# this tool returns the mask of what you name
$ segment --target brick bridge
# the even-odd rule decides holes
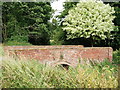
[[[80,58],[81,61],[86,59],[86,60],[90,59],[91,60],[97,60],[102,61],[106,59],[109,59],[107,60],[112,61],[112,51],[113,51],[111,47],[85,47],[81,45],[57,45],[55,46],[4,46],[4,48],[5,52],[9,51],[9,55],[14,55],[12,54],[19,56],[20,58],[20,56],[24,57],[28,59],[33,59],[38,60],[42,63],[45,63],[53,65],[62,64],[64,64],[72,66],[76,66],[78,63]]]

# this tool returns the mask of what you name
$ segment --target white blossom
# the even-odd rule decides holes
[[[100,0],[80,0],[80,1],[75,8],[71,9],[68,13],[69,13],[64,20],[63,26],[64,25],[66,26],[64,27],[63,27],[63,31],[64,29],[67,33],[67,38],[70,39],[83,37],[86,38],[94,37],[95,38],[96,36],[102,39],[103,39],[107,38],[106,34],[107,32],[107,35],[110,35],[111,31],[115,30],[114,29],[114,25],[112,21],[116,17],[112,15],[115,13],[113,6],[112,8],[108,3],[107,5],[105,4]]]

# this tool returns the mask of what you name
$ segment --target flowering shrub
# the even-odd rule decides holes
[[[114,25],[112,21],[116,17],[112,15],[115,13],[113,6],[112,8],[108,3],[107,5],[102,2],[103,1],[93,0],[82,0],[84,1],[80,1],[75,8],[72,8],[69,12],[69,13],[64,20],[63,25],[64,25],[63,30],[67,32],[67,39],[82,38],[80,37],[88,38],[92,38],[94,40],[104,39],[109,38],[111,37],[110,32],[114,30]]]

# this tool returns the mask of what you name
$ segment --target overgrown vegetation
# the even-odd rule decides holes
[[[120,47],[119,50],[114,51],[113,54],[113,62],[114,64],[118,64],[119,66],[120,62]]]
[[[114,63],[114,60],[116,60],[120,61],[119,54],[120,56],[119,51],[117,51],[113,54],[115,55],[114,58],[113,63],[110,62],[106,60],[105,61],[100,63],[90,61],[92,62],[89,63],[85,61],[83,64],[79,64],[76,68],[71,67],[67,70],[58,66],[54,67],[53,67],[43,64],[36,60],[29,60],[13,58],[3,54],[3,48],[4,47],[0,46],[0,57],[2,56],[3,58],[4,59],[0,61],[1,68],[0,71],[0,77],[1,81],[0,84],[2,88],[117,88],[118,86],[118,68],[117,64]]]
[[[118,87],[118,66],[116,65],[120,64],[120,22],[120,6],[119,8],[120,2],[116,2],[118,3],[108,3],[115,8],[115,19],[113,22],[115,25],[114,31],[111,32],[111,35],[113,35],[112,39],[108,38],[108,39],[98,41],[94,40],[93,46],[112,46],[115,51],[113,53],[113,61],[112,63],[106,60],[105,61],[100,63],[92,62],[88,63],[80,64],[75,68],[69,67],[69,69],[67,70],[58,66],[54,67],[51,67],[47,65],[42,64],[38,61],[34,60],[23,60],[25,59],[20,60],[16,58],[12,58],[7,56],[3,56],[3,50],[2,46],[0,46],[0,59],[4,58],[2,59],[4,60],[0,60],[0,78],[3,82],[0,82],[0,87],[5,88],[114,88]],[[33,3],[29,2],[5,2],[2,6],[2,14],[3,12],[2,18],[3,24],[2,28],[3,40],[3,44],[6,45],[43,45],[47,44],[56,45],[69,44],[79,45],[81,44],[85,46],[90,46],[91,41],[90,39],[85,37],[79,38],[79,37],[74,39],[72,38],[68,40],[66,38],[67,32],[62,30],[64,20],[65,20],[67,15],[70,14],[67,12],[70,12],[75,9],[78,2],[65,2],[64,7],[66,8],[65,9],[58,18],[61,20],[59,21],[55,20],[55,18],[52,22],[48,22],[52,16],[53,11],[51,7],[49,2],[37,2]],[[82,35],[89,32],[85,31],[82,31],[78,33],[83,33]],[[106,14],[107,10],[108,9],[104,8],[105,12]],[[88,9],[95,10],[93,9],[92,8],[92,4],[90,8]],[[98,9],[97,10],[93,12],[99,11],[100,8],[96,8]],[[75,17],[73,21],[79,16],[75,16]],[[88,3],[86,7],[90,6]],[[109,16],[108,19],[112,19]],[[86,14],[85,18],[88,16]],[[97,28],[101,29],[100,27]],[[86,13],[87,14],[91,12]],[[85,20],[82,21],[85,22]],[[72,17],[74,16],[73,14]]]
[[[116,88],[118,87],[118,83],[117,79],[118,73],[114,70],[116,70],[116,68],[112,66],[112,68],[108,65],[107,64],[101,67],[98,66],[86,65],[79,64],[76,68],[69,67],[69,70],[67,71],[58,67],[53,67],[55,68],[46,65],[40,64],[40,62],[33,60],[21,60],[9,59],[7,60],[3,60],[2,67],[2,78],[1,76],[2,82],[2,88]],[[102,65],[101,63],[100,65]]]

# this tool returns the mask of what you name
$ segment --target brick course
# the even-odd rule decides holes
[[[60,46],[4,46],[4,49],[6,53],[7,51],[12,54],[9,55],[13,55],[13,53],[17,55],[17,56],[21,56],[25,57],[29,59],[34,59],[38,60],[43,63],[47,63],[52,64],[50,63],[54,64],[58,63],[62,62],[60,63],[65,63],[65,62],[72,66],[76,66],[78,63],[78,59],[85,60],[85,59],[96,60],[102,61],[106,59],[109,59],[107,60],[112,61],[112,51],[113,51],[111,47],[84,47],[81,45],[62,45]]]

